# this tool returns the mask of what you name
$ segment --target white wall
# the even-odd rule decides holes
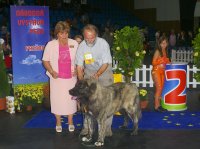
[[[141,9],[152,8],[156,8],[156,17],[157,21],[167,21],[180,20],[180,13],[179,0],[134,0],[134,3],[135,9]]]
[[[200,17],[200,1],[196,3],[195,12],[194,13],[194,17]]]

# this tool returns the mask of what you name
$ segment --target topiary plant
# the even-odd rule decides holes
[[[117,68],[114,69],[115,74],[116,73],[120,73],[125,77],[125,81],[127,82],[131,82],[130,78],[134,75],[135,71],[135,69],[140,68],[142,65],[144,57],[146,53],[146,52],[143,47],[144,38],[142,30],[135,26],[134,27],[126,26],[120,30],[115,31],[114,36],[114,41],[112,51],[113,49],[113,59],[117,61]]]
[[[192,44],[194,49],[194,64],[199,70],[200,68],[200,29],[199,27],[198,33],[195,37],[193,41],[192,40]],[[198,70],[195,74],[194,72],[194,77],[199,83],[200,79],[200,73]]]

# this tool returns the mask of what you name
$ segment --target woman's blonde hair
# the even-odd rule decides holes
[[[66,31],[69,35],[70,31],[70,27],[68,23],[64,21],[59,21],[56,25],[54,30],[54,34],[56,38],[58,33]]]

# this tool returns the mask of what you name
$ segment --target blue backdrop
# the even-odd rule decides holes
[[[44,47],[50,38],[49,25],[49,8],[45,6],[11,6],[11,34],[12,46],[13,68],[13,85],[20,84],[30,84],[43,82],[47,82],[48,78],[45,73],[45,70],[42,64],[42,56]]]

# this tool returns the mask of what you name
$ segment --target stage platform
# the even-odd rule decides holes
[[[76,129],[75,133],[69,133],[65,127],[62,133],[56,133],[54,129],[50,127],[48,128],[29,128],[24,127],[33,117],[38,115],[44,108],[38,107],[31,112],[27,112],[17,113],[12,115],[4,111],[0,111],[0,149],[80,149],[91,148],[83,145],[79,139],[80,129]],[[143,129],[141,128],[137,136],[130,136],[130,130],[113,129],[113,136],[105,138],[105,146],[100,148],[107,149],[173,149],[199,149],[200,143],[200,128],[192,129]],[[188,111],[193,112],[200,112],[200,102],[198,98],[199,93],[200,93],[199,89],[188,89],[187,94],[187,100]],[[143,112],[153,112],[153,107],[152,98],[149,107]],[[153,95],[153,90],[149,90]],[[153,96],[150,94],[151,98]]]

